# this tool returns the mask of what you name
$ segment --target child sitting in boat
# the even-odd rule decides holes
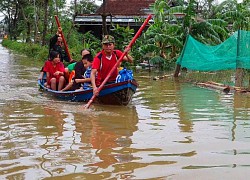
[[[45,64],[43,68],[43,71],[46,72],[46,79],[47,83],[46,87],[49,88],[53,89],[51,90],[56,90],[60,91],[63,87],[65,83],[64,70],[65,69],[64,64],[60,61],[60,57],[58,52],[54,51],[51,51],[50,54],[49,60],[45,62]]]
[[[66,87],[61,90],[62,91],[70,90],[74,83],[76,84],[80,84],[80,89],[85,89],[83,90],[91,88],[90,77],[92,64],[93,60],[93,56],[91,54],[87,54],[83,56],[82,61],[84,66],[86,70],[83,76],[83,78],[79,79],[81,78],[73,78],[73,81],[69,83]]]
[[[85,90],[90,89],[92,88],[91,83],[91,81],[90,77],[92,68],[93,56],[89,54],[90,55],[86,55],[86,61],[84,62],[84,66],[86,69],[85,73],[84,74],[84,79],[81,79],[77,82],[81,82],[81,88],[79,89],[83,89]]]
[[[85,68],[82,60],[79,61],[74,63],[69,64],[65,69],[65,77],[68,81],[69,84],[73,79],[75,77],[76,79],[80,79],[84,77],[83,76],[86,70]],[[91,54],[91,51],[87,49],[82,49],[81,52],[81,57],[82,57],[87,54]],[[80,84],[73,84],[73,86],[69,89],[72,90],[78,89],[80,88]]]

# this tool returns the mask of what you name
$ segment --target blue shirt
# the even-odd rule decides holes
[[[84,74],[84,78],[90,78],[91,74],[92,67],[88,67],[85,72]],[[86,90],[91,88],[91,82],[85,82],[83,85],[83,89]]]

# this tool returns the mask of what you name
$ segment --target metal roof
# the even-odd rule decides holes
[[[92,16],[84,15],[86,16],[82,15],[84,16],[76,16],[75,20],[75,24],[82,25],[94,24],[98,24],[102,25],[102,17],[99,15],[90,15]],[[119,24],[127,24],[131,23],[136,24],[141,24],[141,21],[140,23],[139,18],[147,18],[147,16],[139,16],[141,17],[135,16],[112,16],[112,23]],[[109,23],[111,23],[111,19],[110,16],[107,16],[106,22]]]

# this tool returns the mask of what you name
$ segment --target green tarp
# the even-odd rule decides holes
[[[206,45],[199,42],[189,35],[187,41],[180,57],[178,59],[176,63],[191,70],[208,71],[214,71],[231,69],[242,68],[246,69],[250,69],[250,31],[238,30],[240,31],[236,32],[225,41],[219,45],[213,46]]]

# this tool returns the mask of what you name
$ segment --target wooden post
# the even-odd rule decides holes
[[[174,77],[178,77],[181,67],[181,66],[182,65],[178,64],[177,63],[174,75]]]
[[[248,90],[250,90],[250,77],[248,72]]]
[[[238,68],[236,69],[235,82],[235,86],[238,87],[242,87],[243,86],[243,82],[244,72],[242,68]]]
[[[174,77],[178,77],[179,75],[179,73],[181,69],[181,62],[183,58],[185,51],[187,42],[189,38],[189,34],[186,38],[186,40],[184,44],[183,50],[182,51],[181,55],[180,59],[181,57],[180,64],[177,64],[176,67],[174,75]]]
[[[102,19],[102,35],[105,36],[103,35],[108,35],[107,24],[107,19],[106,21],[108,14],[106,12],[106,0],[103,0],[103,5],[102,3],[103,11],[101,15]]]
[[[236,66],[235,81],[235,86],[237,87],[241,87],[243,86],[243,82],[244,72],[241,66],[240,67],[240,63],[238,59],[239,57],[239,53],[240,37],[240,30],[238,30],[237,46],[237,51],[236,62]]]

